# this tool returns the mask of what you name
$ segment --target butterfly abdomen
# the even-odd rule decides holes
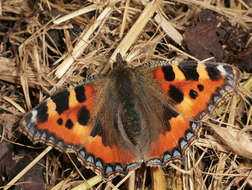
[[[120,127],[123,133],[124,131],[126,135],[129,140],[133,145],[137,145],[138,144],[138,140],[141,134],[141,123],[140,116],[139,107],[136,101],[136,93],[135,86],[133,85],[135,78],[135,73],[129,68],[121,68],[119,69],[114,71],[112,75],[114,83],[114,90],[116,95],[118,99],[118,112],[116,122],[119,129]]]

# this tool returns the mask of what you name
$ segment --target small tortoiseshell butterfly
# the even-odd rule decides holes
[[[21,129],[33,143],[41,142],[53,146],[62,151],[73,150],[77,153],[78,157],[85,165],[104,177],[111,177],[119,174],[123,175],[130,171],[140,167],[143,162],[147,166],[166,166],[168,162],[182,157],[185,150],[195,137],[199,124],[199,120],[214,109],[225,93],[236,89],[240,71],[229,65],[213,63],[199,63],[192,61],[181,62],[177,65],[171,65],[167,63],[140,66],[135,68],[129,68],[118,54],[115,66],[105,75],[95,77],[72,89],[61,92],[51,97],[29,112],[21,121]]]

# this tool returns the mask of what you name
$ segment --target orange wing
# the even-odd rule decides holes
[[[73,150],[77,152],[79,158],[87,167],[95,170],[102,175],[109,176],[112,174],[121,173],[125,173],[132,169],[139,167],[132,153],[128,150],[118,147],[116,143],[107,145],[103,142],[106,137],[103,137],[102,127],[98,124],[94,126],[90,126],[91,117],[91,113],[94,106],[95,85],[87,85],[79,86],[71,90],[66,90],[55,95],[45,101],[26,115],[21,121],[21,131],[26,134],[33,143],[41,142],[53,146],[62,151]]]
[[[236,88],[239,72],[229,65],[215,64],[214,63],[198,64],[195,62],[182,62],[178,65],[167,65],[153,70],[153,76],[158,82],[161,88],[175,103],[174,107],[178,112],[174,111],[168,107],[164,109],[164,118],[167,124],[165,133],[159,135],[159,138],[157,139],[151,144],[148,158],[147,165],[152,165],[161,164],[166,165],[170,160],[181,157],[185,149],[190,143],[195,135],[198,125],[198,121],[207,113],[213,110],[218,101],[222,98],[224,93]]]

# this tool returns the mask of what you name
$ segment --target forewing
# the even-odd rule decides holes
[[[213,109],[226,93],[235,89],[236,87],[239,76],[239,72],[231,66],[213,63],[199,64],[195,62],[183,62],[178,65],[167,65],[153,70],[153,76],[157,81],[160,87],[173,103],[173,109],[169,106],[165,106],[164,113],[164,120],[166,124],[165,129],[165,133],[160,133],[159,137],[151,144],[149,154],[149,160],[147,165],[160,164],[160,163],[165,164],[172,159],[181,157],[185,149],[191,143],[199,124],[199,120],[206,114],[213,110]]]
[[[108,177],[113,174],[120,173],[126,173],[128,169],[133,168],[136,166],[133,154],[128,150],[119,147],[117,143],[111,139],[109,144],[105,142],[106,136],[105,137],[106,131],[110,128],[102,126],[99,122],[95,121],[97,112],[93,113],[97,98],[95,98],[96,94],[97,86],[90,84],[86,85],[81,85],[72,89],[63,91],[51,97],[42,103],[27,114],[25,116],[21,121],[21,131],[27,135],[31,141],[35,143],[40,142],[53,146],[62,151],[72,150],[76,152],[79,158],[87,167],[92,168],[98,173]]]

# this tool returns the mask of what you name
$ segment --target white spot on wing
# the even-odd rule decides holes
[[[184,147],[188,144],[186,140],[185,142],[184,138],[183,140],[181,140],[180,144],[180,148],[183,149],[184,149]]]
[[[31,111],[32,116],[31,119],[30,123],[34,123],[37,119],[37,115],[38,111],[34,109],[34,110]]]
[[[186,139],[189,140],[195,135],[191,132],[187,132],[186,135]]]
[[[192,130],[194,131],[196,129],[197,125],[195,122],[192,122],[191,125]]]
[[[122,165],[116,164],[115,169],[115,171],[123,171],[123,168],[120,166]]]
[[[149,160],[148,163],[149,164],[161,164],[161,160],[157,159],[151,159],[153,160]]]
[[[218,65],[217,68],[223,75],[227,75],[227,73],[224,67],[222,66],[224,65]]]
[[[102,169],[103,169],[103,166],[101,162],[99,161],[97,161],[96,164],[96,166]]]
[[[111,166],[107,166],[106,170],[105,171],[106,175],[107,174],[113,171],[113,168]]]
[[[225,86],[225,90],[228,91],[232,90],[232,87],[230,86]]]
[[[181,157],[181,153],[177,150],[174,150],[173,155],[173,157],[177,157],[177,156]]]
[[[165,153],[164,156],[164,161],[165,161],[171,158],[171,155],[167,153]]]

